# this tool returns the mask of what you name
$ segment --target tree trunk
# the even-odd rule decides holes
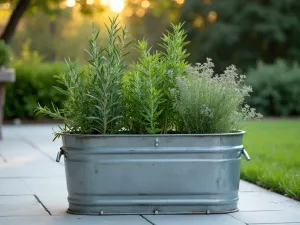
[[[29,5],[31,0],[19,0],[16,7],[12,13],[7,25],[6,26],[0,38],[0,39],[4,40],[7,44],[9,44],[15,32],[17,26],[21,18],[27,9]]]

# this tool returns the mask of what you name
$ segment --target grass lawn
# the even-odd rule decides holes
[[[259,122],[250,122],[246,128],[247,133],[244,138],[244,145],[252,160],[249,162],[243,161],[242,163],[241,178],[271,190],[285,195],[300,201],[300,120],[273,120],[263,120]]]

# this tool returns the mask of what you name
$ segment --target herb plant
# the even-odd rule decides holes
[[[129,44],[127,28],[119,25],[116,18],[110,20],[110,26],[106,25],[106,34],[104,38],[107,45],[100,45],[97,41],[100,32],[93,29],[92,36],[89,41],[89,48],[87,51],[91,58],[88,67],[83,71],[79,71],[77,64],[67,60],[69,72],[56,76],[57,80],[67,88],[65,89],[55,88],[68,97],[62,109],[57,109],[54,105],[52,110],[46,107],[38,106],[37,113],[45,114],[57,119],[62,119],[65,123],[65,127],[60,127],[62,132],[87,134],[94,133],[99,133],[103,134],[112,133],[117,133],[122,127],[120,120],[123,116],[122,113],[124,110],[122,105],[123,99],[122,88],[122,78],[126,68],[125,63],[126,50]]]
[[[205,63],[191,67],[186,60],[188,55],[185,49],[186,44],[186,32],[181,28],[183,24],[171,25],[172,30],[162,37],[161,51],[151,51],[146,40],[138,41],[137,48],[140,53],[139,59],[126,70],[125,59],[129,42],[127,28],[119,26],[116,18],[110,20],[110,26],[106,25],[105,45],[98,43],[99,31],[93,29],[92,36],[89,41],[89,47],[87,51],[91,58],[87,67],[84,71],[79,70],[77,64],[67,60],[68,72],[56,76],[57,80],[66,88],[55,88],[67,97],[63,109],[58,109],[53,104],[53,110],[39,105],[37,112],[65,121],[65,126],[61,128],[61,132],[56,134],[56,138],[63,133],[98,134],[115,134],[119,133],[142,134],[174,133],[214,133],[232,132],[240,130],[245,120],[260,117],[255,110],[244,104],[244,100],[251,91],[251,87],[243,85],[244,75],[238,75],[234,66],[228,67],[222,75],[214,75],[213,64],[210,59]]]
[[[179,114],[182,120],[181,131],[187,133],[217,133],[232,132],[241,129],[245,120],[262,117],[257,113],[247,105],[243,105],[244,99],[252,90],[250,86],[243,85],[243,82],[246,76],[237,74],[237,69],[233,66],[228,66],[222,75],[215,75],[213,69],[214,65],[211,61],[211,59],[207,59],[207,63],[197,63],[195,67],[191,67],[188,69],[187,76],[178,77],[177,81],[178,89],[175,106],[176,110]]]
[[[161,61],[161,54],[157,52],[153,54],[151,54],[149,49],[147,49],[147,41],[140,41],[138,45],[141,55],[139,61],[133,65],[132,70],[127,75],[129,78],[125,88],[126,97],[125,101],[128,121],[130,126],[129,131],[136,133],[160,133],[162,130],[161,125],[159,122],[159,118],[163,110],[163,104],[166,100],[166,96],[164,94],[162,89],[164,77],[167,71],[165,65]]]
[[[171,24],[172,32],[169,32],[163,36],[162,52],[157,52],[151,53],[151,48],[148,48],[147,41],[143,40],[138,42],[138,49],[141,55],[138,62],[134,63],[127,75],[128,79],[125,85],[126,107],[126,120],[128,123],[128,130],[132,133],[148,133],[152,134],[157,133],[167,133],[176,125],[176,115],[177,115],[173,106],[175,99],[171,91],[176,87],[176,78],[184,75],[188,65],[185,59],[189,56],[184,48],[187,43],[185,41],[186,33],[182,29],[183,24],[175,25]]]

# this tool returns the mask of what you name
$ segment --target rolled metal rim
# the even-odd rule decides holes
[[[243,135],[247,132],[244,131],[236,131],[238,132],[226,133],[219,133],[201,134],[77,134],[59,133],[59,134],[63,136],[77,136],[96,137],[155,137],[159,136],[164,137],[189,137],[187,136],[196,137],[201,137],[220,136],[234,136],[239,135],[237,136]]]

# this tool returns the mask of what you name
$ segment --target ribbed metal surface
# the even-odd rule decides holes
[[[65,164],[68,190],[69,212],[81,214],[143,214],[202,213],[222,213],[237,210],[240,167],[240,160],[243,147],[242,140],[244,132],[239,133],[204,135],[63,135],[63,148],[65,152]]]

